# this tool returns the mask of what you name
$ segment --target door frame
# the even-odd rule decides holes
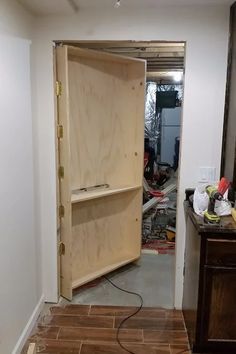
[[[182,85],[183,85],[183,94],[184,96],[185,78],[186,52],[186,47],[187,43],[185,40],[181,41],[151,40],[149,41],[125,40],[63,40],[53,40],[53,61],[54,83],[54,112],[55,134],[55,148],[56,154],[55,158],[56,164],[56,179],[57,203],[56,207],[57,225],[57,263],[58,267],[57,274],[57,281],[58,287],[57,291],[59,300],[60,294],[60,242],[60,219],[59,212],[60,208],[59,187],[59,181],[58,172],[59,168],[58,145],[58,107],[56,91],[57,91],[56,79],[57,75],[56,70],[56,59],[55,46],[64,44],[65,45],[76,45],[79,47],[80,44],[98,43],[96,44],[105,43],[114,44],[114,48],[118,43],[151,43],[155,44],[162,43],[170,44],[173,43],[179,43],[184,44],[184,65]],[[179,286],[177,271],[177,269],[182,268],[184,261],[178,257],[176,252],[179,238],[178,232],[178,228],[176,228],[175,247],[175,266],[174,273],[175,271],[174,279],[174,308],[176,303],[176,292],[177,294],[180,287],[182,290],[182,284]],[[183,112],[184,100],[183,100],[181,112],[180,142],[179,157],[179,172],[180,172],[181,160],[182,141],[183,119]],[[178,174],[177,185],[177,206],[178,204],[179,196],[178,192],[180,183],[179,177],[180,173]],[[176,220],[176,225],[178,225],[178,214]]]

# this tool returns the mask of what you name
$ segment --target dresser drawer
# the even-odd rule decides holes
[[[236,268],[236,240],[212,239],[207,239],[206,244],[206,265],[227,266],[235,266]]]

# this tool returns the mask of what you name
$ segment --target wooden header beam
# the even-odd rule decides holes
[[[96,49],[107,48],[114,48],[112,49],[121,48],[127,48],[144,47],[149,48],[154,47],[168,47],[166,48],[173,47],[180,47],[184,49],[185,45],[185,42],[153,41],[56,41],[56,43],[61,43],[69,45],[78,46],[82,48]]]

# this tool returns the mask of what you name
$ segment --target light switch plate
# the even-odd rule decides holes
[[[206,183],[212,183],[216,182],[216,168],[214,167],[200,167],[199,170],[199,182]]]

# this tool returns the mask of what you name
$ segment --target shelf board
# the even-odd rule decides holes
[[[93,199],[100,198],[112,195],[123,193],[135,190],[142,188],[141,186],[125,186],[127,187],[115,188],[111,189],[111,188],[88,191],[87,191],[76,193],[72,191],[71,199],[71,203],[73,204],[81,202],[86,201]]]
[[[102,267],[100,270],[92,272],[88,275],[86,275],[77,280],[74,280],[72,283],[72,289],[75,289],[89,282],[113,271],[123,266],[133,262],[139,259],[140,258],[140,254],[138,255],[132,255],[127,254],[123,259],[119,260],[118,260],[112,264],[111,265]]]

